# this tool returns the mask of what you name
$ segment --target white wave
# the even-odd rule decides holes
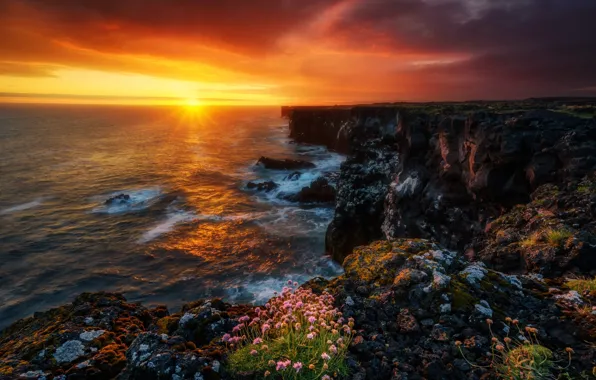
[[[13,213],[26,210],[40,206],[43,202],[44,202],[45,198],[38,198],[34,200],[26,203],[25,203],[6,208],[0,211],[0,215],[4,215]]]
[[[269,301],[276,293],[280,293],[284,286],[288,286],[288,281],[296,282],[302,284],[310,280],[315,277],[321,277],[330,279],[343,274],[343,270],[340,265],[335,263],[329,257],[322,257],[316,262],[312,262],[312,267],[316,268],[314,273],[307,274],[291,273],[282,277],[276,276],[258,280],[254,280],[250,278],[244,280],[241,284],[228,287],[228,298],[232,302],[245,302],[249,301],[254,304],[261,305]]]
[[[140,243],[145,243],[155,239],[160,236],[173,230],[175,226],[182,223],[186,223],[201,219],[203,218],[198,216],[193,213],[184,211],[176,211],[176,212],[169,214],[166,219],[162,221],[152,228],[143,234],[138,241]]]
[[[345,160],[345,156],[339,154],[328,152],[324,150],[325,153],[311,160],[316,166],[315,168],[298,170],[301,174],[298,179],[292,180],[288,179],[288,175],[295,172],[291,170],[287,171],[279,171],[267,173],[270,177],[257,179],[256,181],[271,180],[277,184],[277,188],[269,192],[264,192],[258,193],[258,197],[268,202],[285,205],[293,203],[283,199],[284,196],[298,193],[302,188],[310,186],[312,182],[330,172],[338,172],[341,164]],[[321,149],[319,146],[312,149]]]
[[[116,202],[113,204],[103,204],[93,209],[92,212],[97,213],[117,214],[120,213],[137,211],[142,210],[150,206],[156,202],[162,194],[161,188],[157,187],[153,187],[151,188],[133,190],[126,190],[114,192],[99,199],[101,202],[105,202],[105,200],[120,194],[126,194],[130,196],[129,200],[122,203]]]
[[[191,212],[179,210],[175,210],[168,213],[166,219],[162,221],[142,235],[137,242],[142,243],[146,243],[162,235],[171,231],[179,224],[201,221],[221,222],[224,221],[236,221],[240,220],[245,221],[255,220],[267,214],[263,212],[245,213],[224,216],[209,214],[196,214]]]
[[[331,208],[320,208],[304,209],[294,206],[274,209],[266,215],[258,219],[256,223],[264,229],[269,234],[281,236],[311,236],[315,234],[324,233],[333,216],[334,210]]]

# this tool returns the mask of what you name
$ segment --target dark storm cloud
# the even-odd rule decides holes
[[[564,91],[584,85],[596,83],[596,0],[562,0],[476,1],[406,0],[400,1],[374,0],[369,2],[364,2],[336,26],[335,33],[350,33],[349,25],[358,25],[372,37],[379,36],[385,44],[385,48],[395,53],[410,51],[421,51],[451,53],[468,55],[469,59],[457,64],[421,69],[438,79],[442,76],[466,74],[485,84],[491,84],[505,80],[516,81],[511,87],[517,86],[521,83],[541,91]]]

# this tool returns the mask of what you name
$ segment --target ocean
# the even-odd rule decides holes
[[[264,302],[288,280],[302,282],[317,276],[332,277],[341,273],[341,268],[324,254],[324,233],[335,211],[331,205],[302,205],[283,200],[283,195],[295,193],[323,174],[337,171],[344,158],[321,147],[297,144],[288,139],[287,121],[280,118],[279,108],[195,108],[122,106],[0,105],[0,328],[29,315],[70,301],[81,292],[104,291],[123,292],[129,301],[139,301],[148,306],[165,304],[174,311],[186,302],[207,297],[220,297],[230,302]],[[254,164],[260,156],[309,160],[316,164],[316,168],[305,170],[298,180],[287,178],[291,171],[271,171]],[[281,186],[268,193],[247,190],[246,184],[252,180],[273,180]],[[130,195],[128,202],[107,204],[106,199],[119,194]]]

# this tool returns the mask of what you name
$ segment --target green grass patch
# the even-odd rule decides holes
[[[522,380],[531,379],[547,379],[552,378],[552,372],[555,366],[553,362],[553,353],[547,348],[538,344],[521,344],[504,353],[501,358],[501,363],[497,364],[497,369],[500,375],[506,379]]]
[[[566,286],[571,289],[580,292],[578,293],[592,292],[596,292],[596,278],[592,279],[571,279],[566,282]]]
[[[559,247],[563,245],[569,238],[573,236],[573,233],[570,231],[562,228],[560,229],[549,229],[545,232],[545,236],[547,241],[551,246],[555,247]]]

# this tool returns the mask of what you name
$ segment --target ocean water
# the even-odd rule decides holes
[[[295,204],[280,199],[283,194],[295,193],[321,175],[338,170],[343,157],[319,147],[295,144],[288,139],[287,121],[279,118],[279,108],[196,108],[146,107],[1,105],[0,110],[0,328],[32,313],[65,303],[81,292],[102,290],[121,292],[131,301],[140,301],[147,305],[167,304],[173,311],[185,302],[204,297],[221,297],[232,302],[264,302],[289,279],[300,282],[316,276],[332,277],[340,273],[341,268],[324,255],[324,232],[333,215],[333,207]],[[297,182],[285,179],[289,172],[269,171],[254,164],[261,155],[310,160],[318,167],[306,170]],[[245,189],[248,181],[272,179],[282,185],[271,193],[259,193]],[[129,194],[130,200],[123,204],[105,205],[105,199],[122,193]]]

